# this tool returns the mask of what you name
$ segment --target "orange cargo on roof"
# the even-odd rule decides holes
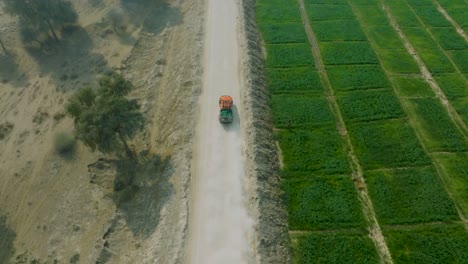
[[[231,108],[233,104],[233,100],[231,96],[226,95],[222,95],[219,100],[219,105],[221,109],[231,109]]]

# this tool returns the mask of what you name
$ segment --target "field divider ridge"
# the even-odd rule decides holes
[[[436,6],[438,11],[451,23],[456,30],[457,33],[464,38],[464,40],[468,42],[468,37],[460,25],[453,19],[452,18],[438,2],[439,1],[433,0],[433,2]]]
[[[468,137],[468,128],[460,116],[453,107],[443,91],[435,80],[425,64],[409,40],[400,28],[390,10],[386,4],[384,0],[380,0],[381,7],[384,12],[389,20],[391,26],[396,32],[399,36],[403,43],[408,53],[411,55],[418,65],[424,79],[429,85],[440,101],[442,105],[447,111],[449,116],[453,121],[455,125],[460,131],[466,140]],[[448,56],[446,57],[453,63]],[[441,50],[443,51],[445,55],[445,51]]]
[[[392,258],[381,229],[377,220],[373,205],[368,193],[366,184],[363,175],[363,171],[355,153],[340,110],[334,94],[334,92],[324,66],[316,38],[310,24],[310,21],[303,0],[298,0],[300,12],[305,29],[314,58],[316,68],[319,74],[321,83],[323,85],[328,103],[332,112],[335,116],[337,129],[345,141],[347,150],[352,164],[352,176],[354,184],[357,190],[358,196],[361,202],[364,215],[369,227],[369,235],[373,242],[380,258],[383,263],[393,263]]]

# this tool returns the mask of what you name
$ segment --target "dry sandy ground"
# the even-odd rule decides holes
[[[244,148],[244,139],[240,128],[243,124],[244,117],[241,108],[236,105],[241,99],[240,59],[238,34],[239,7],[236,0],[208,0],[206,21],[203,88],[199,100],[200,111],[198,116],[197,133],[193,162],[189,232],[190,236],[187,263],[199,264],[212,263],[238,264],[245,263],[253,263],[254,259],[253,244],[253,220],[248,214],[246,189],[244,188],[246,175]],[[218,102],[219,96],[224,94],[231,95],[234,101],[234,121],[230,124],[220,124],[218,120]]]
[[[79,27],[63,37],[61,45],[44,53],[26,50],[17,37],[18,21],[1,11],[0,16],[0,34],[11,55],[0,54],[0,123],[10,122],[13,126],[0,143],[0,263],[29,263],[35,259],[38,263],[68,263],[79,256],[79,263],[176,263],[182,260],[188,214],[187,193],[190,167],[194,108],[201,81],[201,50],[204,1],[90,0],[91,1],[72,1],[79,16]],[[72,157],[64,158],[55,152],[53,144],[54,135],[61,131],[72,132],[73,126],[69,117],[54,119],[55,113],[62,113],[65,102],[72,92],[86,85],[94,85],[98,76],[113,68],[118,69],[136,85],[132,96],[139,99],[148,120],[147,129],[132,142],[136,151],[145,150],[132,188],[116,194],[113,190],[113,180],[119,169],[116,157],[106,157],[98,153],[92,153],[79,143]],[[121,15],[118,32],[114,32],[108,18],[109,11]]]

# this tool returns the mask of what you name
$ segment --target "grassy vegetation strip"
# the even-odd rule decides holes
[[[409,115],[413,118],[415,127],[419,132],[424,145],[429,152],[441,151],[450,152],[460,152],[468,150],[468,141],[454,124],[443,107],[437,99],[429,98],[417,98],[413,99],[407,99],[403,100]]]
[[[387,77],[382,69],[379,65],[338,65],[336,66],[327,66],[326,70],[327,72],[333,88],[339,91],[354,90],[361,90],[375,88],[382,88],[391,87]]]
[[[312,30],[310,20],[303,0],[299,0],[299,5],[302,19],[304,23],[306,31],[313,53],[315,62],[328,98],[331,109],[334,114],[337,121],[337,127],[345,142],[347,153],[351,160],[353,172],[353,180],[358,191],[358,196],[361,203],[364,216],[368,226],[369,235],[377,250],[380,262],[387,263],[393,263],[392,259],[374,212],[372,202],[368,195],[362,172],[361,166],[355,154],[354,153],[353,146],[347,132],[346,127],[335,97],[334,96],[334,91],[332,87],[323,63],[317,40]],[[352,14],[351,8],[347,5],[345,5],[350,9]]]
[[[320,43],[320,48],[322,56],[323,61],[325,65],[338,65],[361,64],[378,64],[378,60],[374,52],[370,46],[367,41],[349,42],[345,41],[343,42],[326,42]]]
[[[314,62],[312,56],[309,45],[305,44],[270,44],[266,45],[268,53],[267,55],[266,66],[269,68],[285,68],[292,67],[309,66],[313,66]]]
[[[437,172],[431,167],[419,168],[365,172],[365,176],[368,187],[369,193],[374,203],[375,209],[379,222],[383,224],[402,224],[441,221],[454,221],[459,220],[456,210],[453,203],[445,191],[443,186],[437,175]]]
[[[439,167],[440,173],[445,183],[455,202],[458,206],[466,220],[468,216],[468,154],[466,153],[451,154],[447,153],[435,153],[431,155],[436,161],[436,165]]]
[[[345,264],[352,263],[358,263],[362,264],[379,262],[379,258],[372,241],[368,236],[362,233],[337,232],[322,234],[318,233],[300,234],[295,234],[291,236],[291,240],[293,249],[293,264],[328,263],[341,263]]]
[[[403,111],[394,93],[390,90],[373,90],[369,91],[356,91],[345,93],[340,93],[337,97],[337,101],[340,107],[345,122],[366,121],[379,120],[384,119],[399,118],[403,116]]]
[[[369,123],[365,126],[359,123],[350,125],[348,127],[356,154],[361,161],[364,169],[369,170],[373,169],[390,168],[412,166],[422,166],[430,164],[430,160],[417,138],[413,129],[406,120],[394,120],[390,121],[381,121]]]
[[[316,70],[312,67],[303,67],[299,68],[295,68],[279,69],[272,68],[266,69],[267,80],[269,88],[273,94],[293,93],[297,94],[308,93],[323,93],[323,88],[320,82],[320,79]]]
[[[359,227],[364,227],[365,223],[363,217],[361,207],[357,198],[357,194],[352,181],[349,176],[335,176],[327,177],[314,175],[306,172],[283,172],[289,174],[284,177],[288,179],[283,182],[283,188],[288,209],[288,221],[290,230],[306,230],[329,229]]]
[[[332,126],[326,128],[303,130],[282,130],[277,133],[279,144],[283,154],[284,169],[295,171],[305,171],[314,172],[325,174],[342,174],[350,172],[349,165],[341,138],[334,127]]]
[[[465,263],[468,258],[468,236],[462,225],[457,225],[442,225],[424,226],[413,228],[406,228],[402,227],[394,228],[385,228],[384,232],[387,238],[389,247],[395,262],[402,263]]]
[[[464,134],[468,133],[468,129],[466,125],[460,116],[455,110],[451,104],[448,100],[436,81],[434,81],[433,77],[424,63],[404,33],[400,29],[400,27],[386,4],[388,2],[381,0],[381,6],[387,15],[391,25],[398,34],[405,46],[407,50],[413,57],[418,64],[421,72],[424,78],[429,84],[436,95],[437,96],[448,113],[450,117]]]

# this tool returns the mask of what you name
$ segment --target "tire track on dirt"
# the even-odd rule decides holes
[[[424,80],[429,84],[431,88],[446,110],[449,116],[465,138],[465,140],[468,136],[468,129],[466,125],[451,104],[442,90],[438,84],[434,79],[432,75],[423,61],[399,26],[392,14],[390,10],[383,0],[380,1],[382,10],[384,11],[388,18],[391,26],[396,31],[403,43],[407,51],[413,58],[415,60],[419,67]],[[450,57],[441,49],[449,60],[453,63]],[[431,36],[433,38],[432,34],[429,33]],[[455,67],[457,70],[459,68]],[[463,78],[465,78],[463,74]]]
[[[376,217],[372,202],[369,196],[362,169],[358,159],[355,153],[340,110],[334,94],[334,92],[324,66],[316,38],[311,27],[304,2],[303,0],[298,0],[301,15],[303,22],[313,54],[317,70],[320,76],[320,80],[326,91],[328,103],[335,117],[337,124],[337,128],[340,132],[346,144],[348,154],[351,160],[352,178],[358,194],[359,199],[361,202],[363,213],[368,225],[370,237],[374,243],[380,258],[383,263],[393,263],[393,261],[384,237]]]

